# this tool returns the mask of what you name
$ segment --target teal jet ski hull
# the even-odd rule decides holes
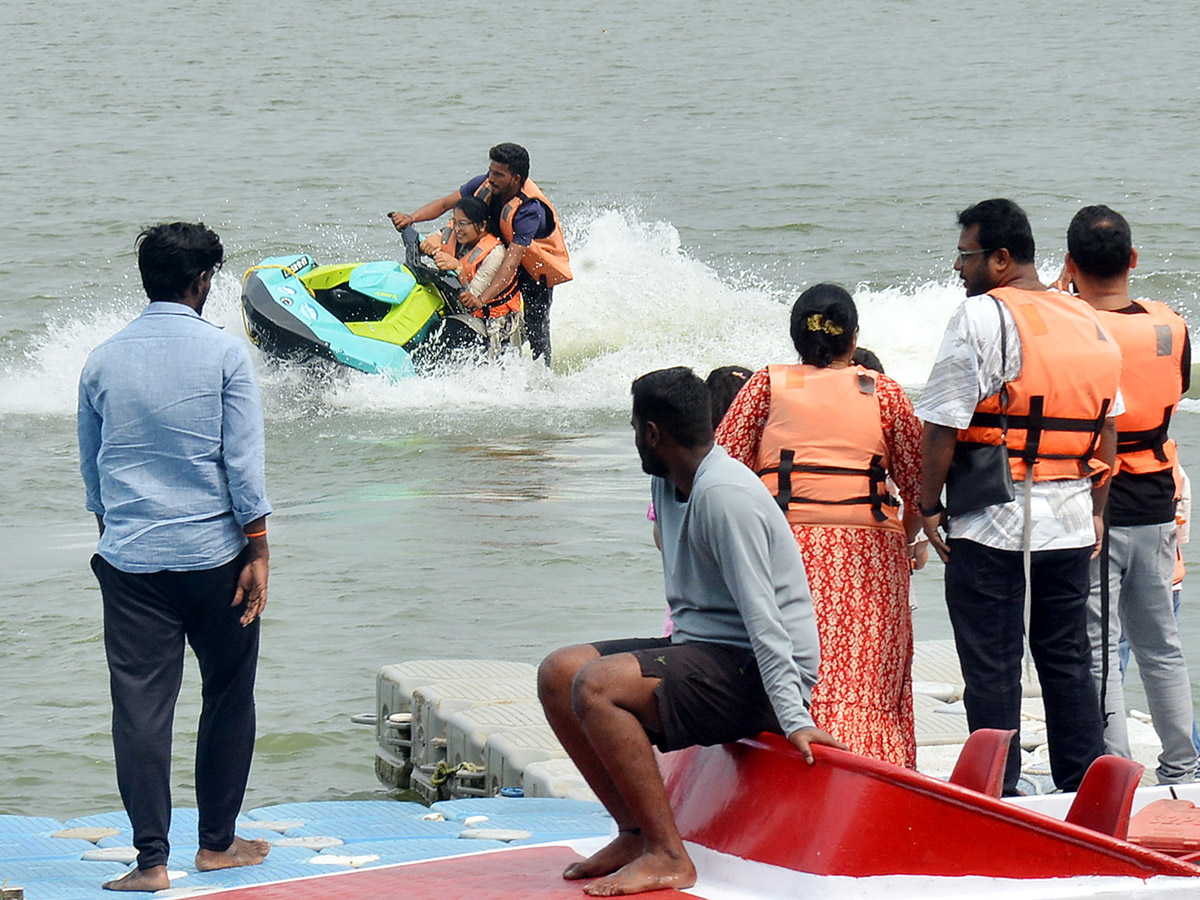
[[[270,355],[292,359],[325,358],[364,372],[399,377],[415,374],[413,353],[439,336],[445,318],[456,313],[457,279],[417,263],[414,232],[404,235],[408,253],[407,264],[391,260],[321,265],[308,253],[269,257],[247,271],[243,281],[242,306],[246,330],[252,341]]]

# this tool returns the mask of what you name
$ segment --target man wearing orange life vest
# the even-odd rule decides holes
[[[1093,561],[1088,627],[1094,653],[1093,672],[1098,682],[1102,678],[1103,654],[1108,650],[1105,751],[1130,757],[1118,648],[1122,630],[1136,656],[1153,724],[1163,747],[1156,772],[1160,785],[1195,781],[1198,759],[1192,739],[1193,713],[1190,682],[1173,609],[1172,587],[1176,549],[1175,490],[1176,445],[1167,434],[1172,415],[1190,380],[1190,346],[1185,321],[1162,303],[1129,298],[1129,275],[1138,260],[1126,219],[1105,205],[1081,208],[1070,224],[1063,280],[1072,281],[1079,296],[1091,304],[1122,351],[1121,388],[1126,412],[1118,418],[1117,468],[1108,500],[1108,641],[1104,641],[1100,560]]]
[[[391,220],[398,231],[415,222],[433,220],[450,209],[460,197],[476,196],[489,205],[489,231],[499,236],[506,249],[502,266],[493,283],[478,297],[463,299],[468,308],[485,306],[495,300],[499,291],[515,274],[522,295],[526,331],[534,357],[541,357],[548,366],[551,360],[549,313],[554,286],[572,279],[568,255],[557,212],[534,182],[529,179],[529,156],[525,148],[513,143],[502,143],[491,148],[488,172],[465,183],[458,191],[424,205],[411,213],[391,213]]]
[[[1027,216],[1012,200],[983,200],[959,214],[960,235],[955,266],[969,296],[953,315],[916,412],[923,421],[921,507],[929,540],[946,565],[946,599],[965,682],[964,698],[969,726],[1020,730],[1021,672],[1026,587],[1024,549],[1029,548],[1029,645],[1043,691],[1052,776],[1060,789],[1076,790],[1088,766],[1103,751],[1103,724],[1091,663],[1086,614],[1090,560],[1102,534],[1108,471],[1115,459],[1116,431],[1113,417],[1124,410],[1119,392],[1120,352],[1089,305],[1077,298],[1049,290],[1040,282],[1034,262],[1034,242]],[[971,457],[993,476],[1002,476],[1005,456],[1013,478],[1010,487],[999,477],[958,480],[948,498],[956,514],[947,517],[940,498],[953,460],[960,471]],[[1004,779],[1005,794],[1016,794],[1021,746],[1014,738]],[[970,491],[987,483],[999,485],[994,491]]]
[[[429,235],[421,244],[421,250],[433,258],[438,268],[444,271],[456,271],[463,287],[464,304],[471,302],[472,328],[487,341],[488,357],[495,359],[506,345],[519,346],[523,337],[522,299],[515,274],[496,294],[495,299],[485,306],[479,305],[478,297],[492,284],[502,266],[505,253],[499,239],[487,230],[487,206],[475,196],[461,197],[453,208],[451,221],[441,232]]]

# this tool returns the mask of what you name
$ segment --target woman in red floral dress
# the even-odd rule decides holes
[[[912,627],[908,588],[919,545],[911,542],[919,531],[920,426],[908,397],[896,381],[851,364],[857,338],[857,311],[849,294],[837,285],[822,284],[805,291],[792,309],[791,334],[802,364],[770,367],[756,373],[739,393],[717,431],[716,439],[730,454],[761,474],[773,493],[791,497],[786,509],[808,573],[821,643],[821,663],[810,710],[816,723],[860,754],[914,768],[916,755],[912,700]],[[902,520],[884,479],[887,475],[898,489],[906,512]]]

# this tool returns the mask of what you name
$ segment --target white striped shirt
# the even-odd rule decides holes
[[[923,421],[958,429],[968,428],[978,402],[999,392],[1005,383],[1017,379],[1022,365],[1021,339],[1009,309],[985,294],[967,298],[952,314],[928,380],[916,406],[916,415]],[[1031,545],[1033,551],[1078,548],[1095,543],[1091,496],[1092,482],[1087,478],[1080,479],[1036,482],[1032,486],[1031,507],[1033,522]],[[1021,550],[1024,522],[1024,484],[1014,483],[1014,500],[951,518],[949,525],[950,538],[967,539],[996,549]],[[1125,411],[1119,390],[1110,415],[1114,417]],[[1006,361],[1002,371],[1001,320],[1004,328]]]

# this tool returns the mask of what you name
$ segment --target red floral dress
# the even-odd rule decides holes
[[[913,643],[909,590],[911,567],[904,534],[880,529],[792,524],[808,575],[821,645],[821,660],[810,711],[817,725],[848,745],[856,753],[913,768],[916,763],[911,671]],[[884,434],[891,461],[891,476],[907,509],[917,509],[920,486],[920,426],[910,400],[897,382],[880,374],[876,388]],[[715,438],[731,455],[757,471],[760,441],[770,408],[770,379],[766,369],[757,372],[740,391],[721,423]]]

